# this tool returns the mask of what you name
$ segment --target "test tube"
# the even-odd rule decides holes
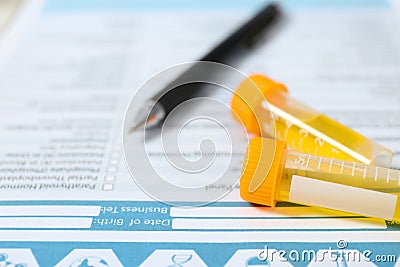
[[[374,165],[386,167],[390,167],[392,159],[392,152],[387,148],[364,136],[293,98],[284,85],[273,81],[262,75],[257,74],[251,76],[240,84],[233,95],[231,105],[234,117],[238,119],[244,124],[248,131],[258,136],[275,138],[287,141],[290,148],[301,152],[351,161],[355,161],[369,165]]]
[[[257,137],[250,140],[243,165],[240,187],[240,194],[243,199],[250,202],[274,207],[277,201],[289,202],[326,208],[393,221],[400,221],[400,208],[398,195],[400,191],[400,171],[330,158],[307,154],[287,149],[285,141]]]

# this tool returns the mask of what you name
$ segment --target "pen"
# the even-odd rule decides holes
[[[198,61],[206,61],[220,63],[225,63],[228,57],[236,50],[241,47],[250,47],[265,29],[272,27],[280,16],[279,6],[274,3],[268,5],[259,12],[251,19],[243,25],[232,34]],[[146,103],[140,110],[130,130],[132,132],[140,128],[144,127],[148,128],[158,124],[178,105],[193,95],[195,90],[184,90],[184,92],[177,90],[170,90],[170,88],[175,88],[174,84],[179,84],[179,80],[187,80],[187,77],[196,70],[196,64],[178,77],[161,91],[149,99]]]

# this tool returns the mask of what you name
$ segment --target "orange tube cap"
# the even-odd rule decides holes
[[[240,194],[243,199],[250,202],[274,207],[276,203],[275,196],[276,187],[279,182],[283,172],[284,154],[287,142],[265,138],[257,137],[250,140],[243,164],[242,173],[240,183]]]
[[[233,116],[241,122],[246,128],[250,132],[259,136],[261,135],[260,126],[257,119],[256,115],[254,112],[254,107],[258,105],[263,99],[268,101],[268,95],[272,90],[277,89],[286,92],[288,91],[286,87],[282,84],[276,82],[263,75],[259,74],[253,74],[243,81],[240,84],[235,91],[231,100],[231,105]]]

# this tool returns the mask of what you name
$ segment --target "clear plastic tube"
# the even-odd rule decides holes
[[[244,199],[252,202],[272,206],[278,201],[283,201],[321,207],[394,221],[400,221],[400,208],[398,195],[400,191],[400,171],[381,167],[370,166],[358,163],[339,160],[288,150],[285,142],[264,138],[255,138],[250,141],[243,167],[241,183],[241,194]],[[266,162],[272,158],[274,162]],[[275,157],[270,157],[273,152]]]
[[[346,160],[360,162],[369,165],[375,165],[379,166],[390,167],[392,156],[392,152],[387,148],[362,135],[319,112],[309,107],[292,97],[284,85],[275,82],[262,75],[253,75],[239,85],[232,99],[231,107],[235,115],[246,127],[251,132],[259,136],[274,138],[287,141],[290,148],[306,153]]]

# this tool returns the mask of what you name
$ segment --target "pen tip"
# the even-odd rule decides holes
[[[143,128],[145,125],[145,123],[139,123],[141,124],[136,124],[131,127],[128,133],[131,134],[139,129]]]
[[[153,105],[155,104],[150,103],[147,107],[140,112],[139,113],[136,119],[130,129],[128,133],[130,134],[140,129],[154,127],[152,126],[156,125],[164,118],[165,114],[164,109],[157,104]]]

